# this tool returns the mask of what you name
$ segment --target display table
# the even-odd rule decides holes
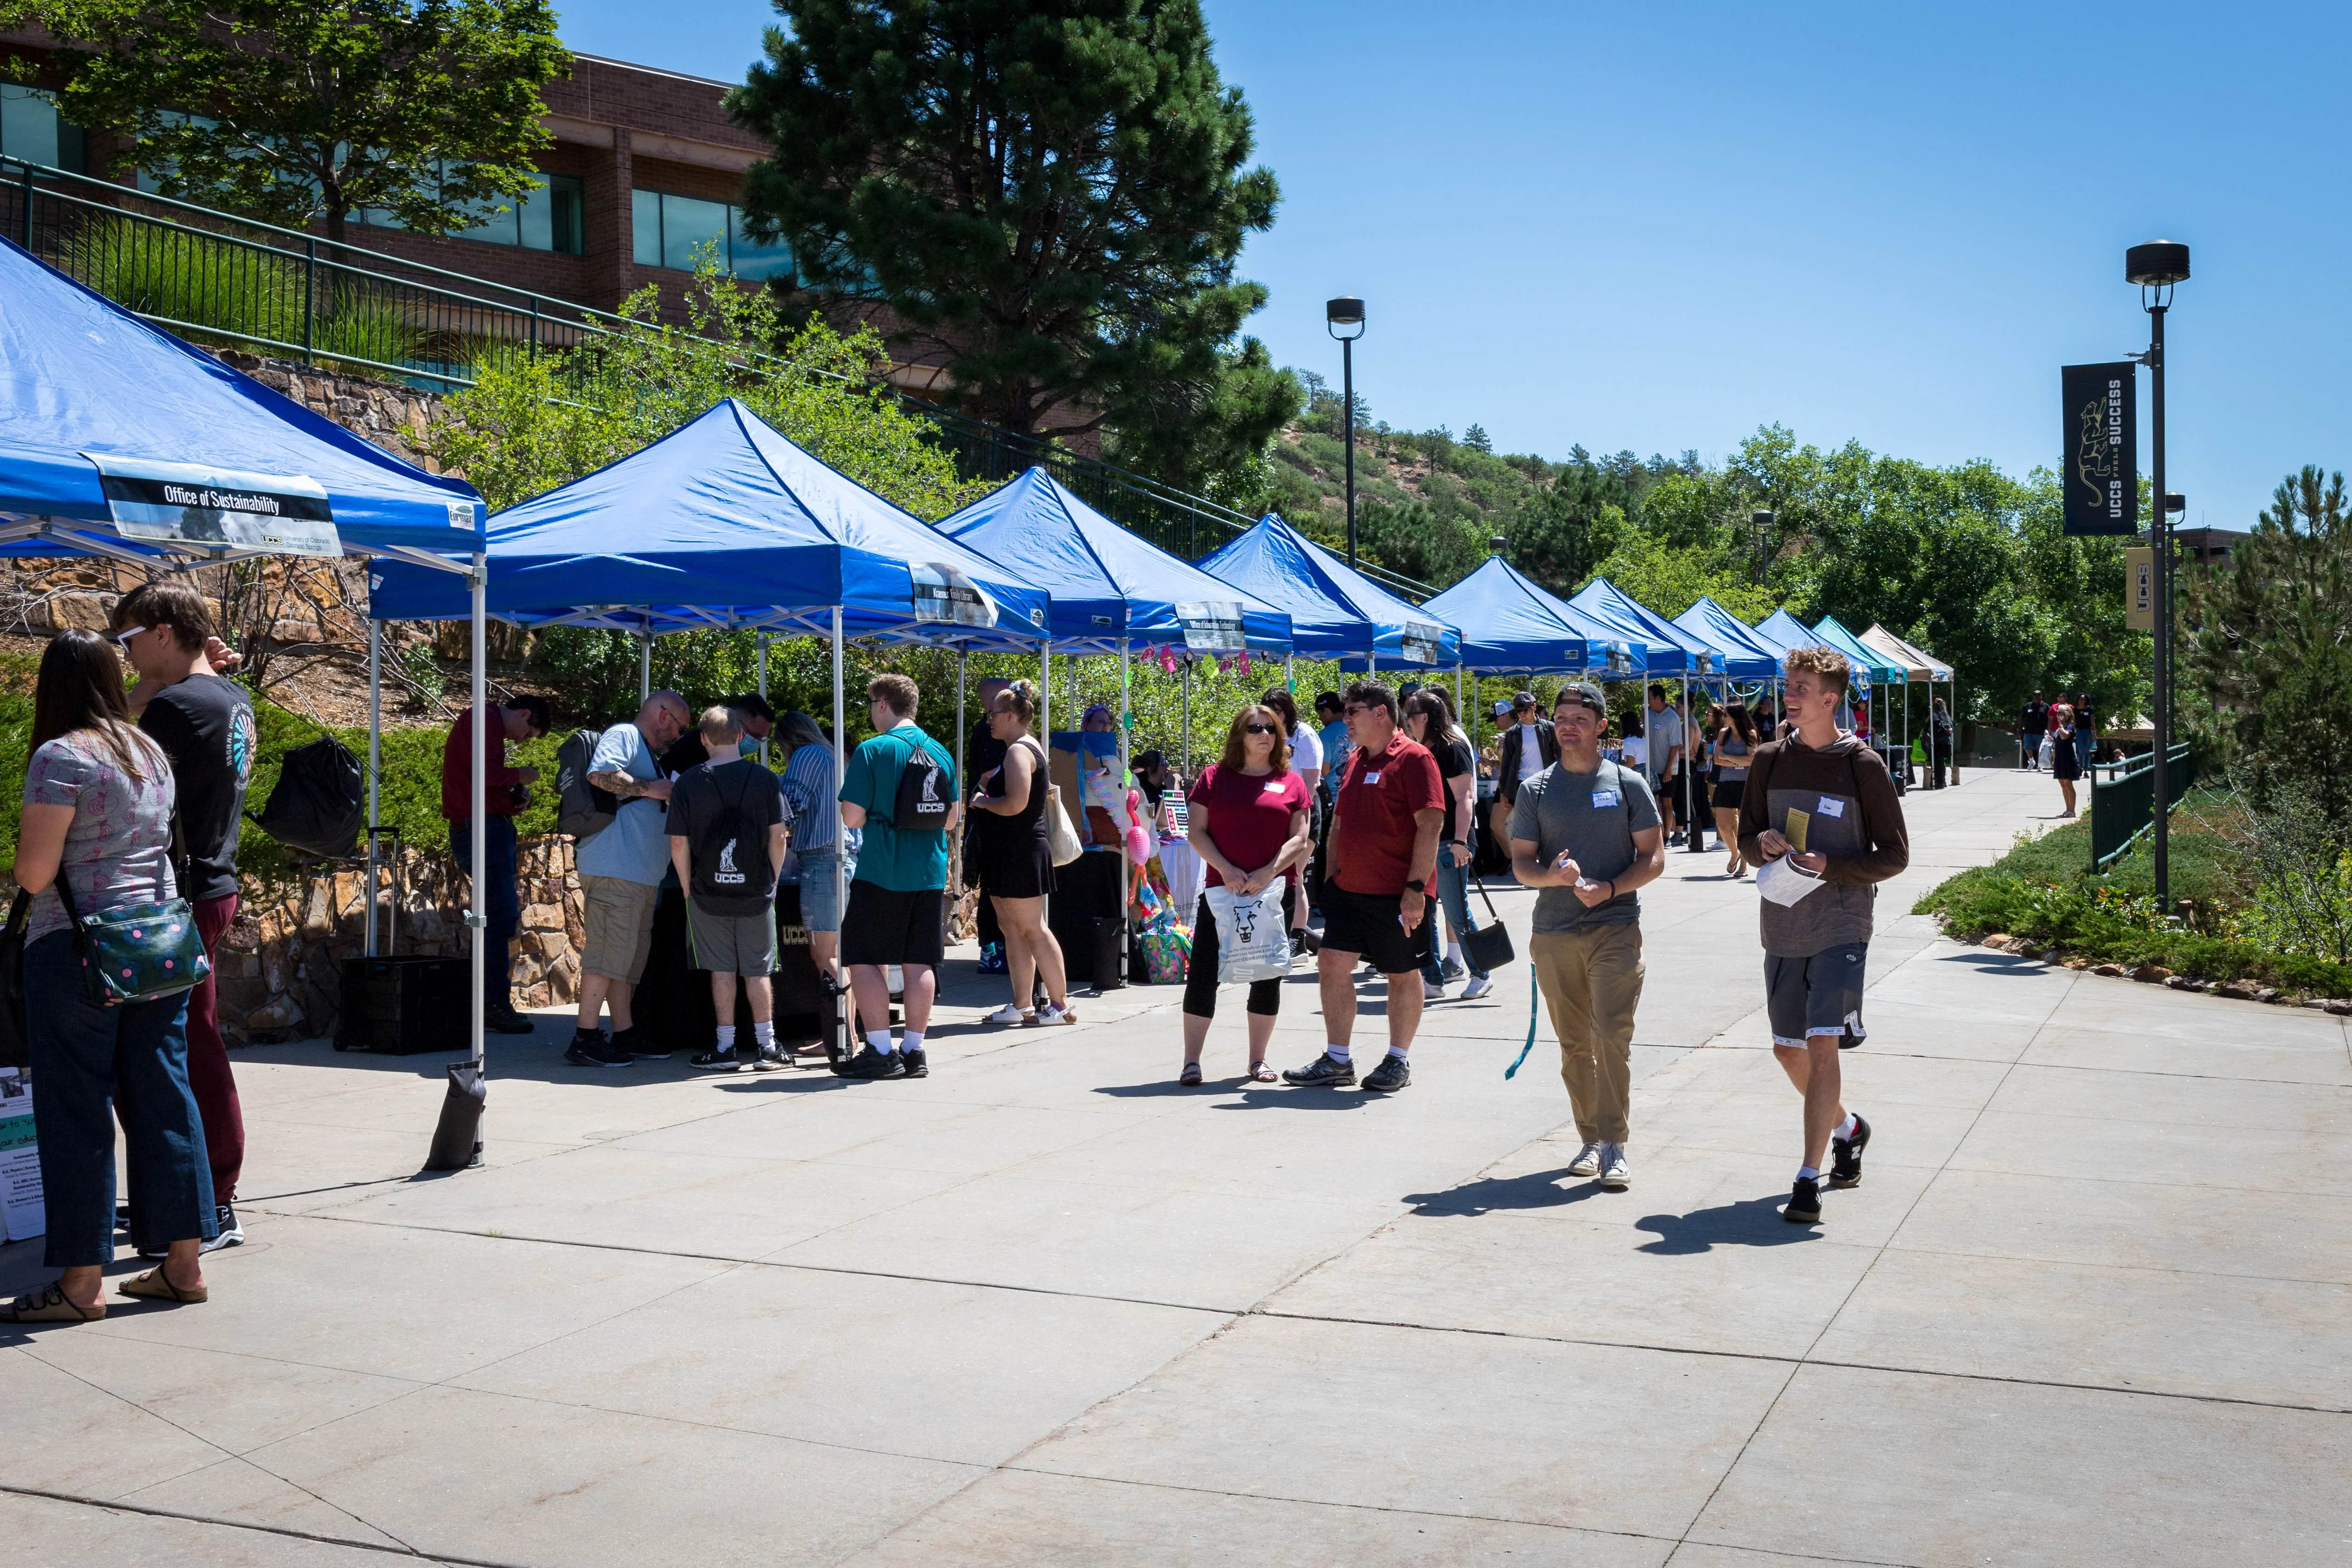
[[[651,954],[633,998],[633,1018],[663,1049],[700,1052],[713,1046],[716,1022],[709,972],[695,968],[687,937],[687,912],[684,893],[675,886],[663,888],[655,918]],[[779,886],[776,901],[779,935],[777,971],[772,977],[776,1033],[780,1041],[820,1037],[828,998],[814,963],[806,931],[800,923],[800,887],[789,883]],[[739,1047],[752,1041],[749,1002],[738,986],[736,1016]]]

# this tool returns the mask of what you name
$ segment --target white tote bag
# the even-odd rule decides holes
[[[1283,900],[1284,884],[1279,879],[1254,897],[1238,895],[1229,885],[1208,888],[1206,895],[1217,928],[1219,984],[1251,983],[1287,976],[1291,961],[1290,938],[1284,921]]]

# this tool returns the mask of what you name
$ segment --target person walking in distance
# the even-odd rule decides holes
[[[1769,1019],[1776,1058],[1803,1099],[1803,1155],[1783,1217],[1792,1223],[1818,1223],[1822,1162],[1833,1152],[1829,1186],[1858,1185],[1871,1127],[1843,1103],[1840,1049],[1864,1038],[1861,1011],[1876,885],[1907,867],[1909,844],[1902,807],[1884,760],[1835,724],[1850,676],[1846,658],[1832,647],[1793,649],[1786,660],[1786,709],[1796,732],[1755,750],[1743,795],[1739,826],[1741,853],[1759,872],[1759,912]],[[1764,886],[1767,864],[1786,859],[1785,874],[1817,879],[1817,885],[1792,884],[1793,902]]]
[[[2070,820],[2077,816],[2076,786],[2083,774],[2074,711],[2072,706],[2062,701],[2050,707],[2047,733],[2052,753],[2051,772],[2061,790],[2063,803],[2060,817]]]
[[[1933,700],[1928,736],[1928,787],[1935,790],[1945,787],[1947,772],[1954,767],[1954,722],[1944,698],[1937,697]]]
[[[1761,739],[1746,706],[1734,702],[1717,709],[1721,720],[1709,745],[1715,776],[1711,802],[1718,836],[1729,854],[1725,872],[1736,879],[1745,876],[1747,868],[1738,847],[1738,820],[1748,773],[1748,759]]]
[[[507,705],[492,705],[486,714],[486,734],[494,748],[486,762],[484,888],[487,924],[483,976],[486,1027],[504,1034],[530,1034],[534,1026],[513,1006],[510,981],[510,945],[520,925],[514,816],[523,804],[525,787],[540,777],[536,768],[508,766],[507,743],[544,735],[551,720],[547,699],[531,694]],[[441,774],[441,811],[447,825],[453,855],[461,869],[471,875],[471,773],[473,719],[470,709],[457,715],[444,743]]]
[[[841,960],[848,968],[866,1044],[852,1058],[835,1067],[836,1075],[861,1081],[929,1075],[924,1040],[936,993],[936,968],[944,955],[943,904],[948,868],[948,837],[961,817],[953,763],[915,723],[920,694],[912,679],[888,672],[868,681],[869,717],[876,732],[849,757],[839,797],[844,826],[866,830],[842,929]],[[904,1037],[895,1044],[890,1034],[887,965],[903,969]]]
[[[1623,1190],[1632,1181],[1624,1145],[1629,1142],[1632,1035],[1644,976],[1637,889],[1661,875],[1666,863],[1661,819],[1646,781],[1638,771],[1601,758],[1601,742],[1609,720],[1599,685],[1578,681],[1559,690],[1552,716],[1560,760],[1522,785],[1508,831],[1515,877],[1538,890],[1528,952],[1559,1044],[1561,1070],[1582,1144],[1568,1170],[1578,1177],[1598,1176],[1604,1189]]]
[[[1034,681],[999,682],[987,715],[994,733],[996,763],[981,780],[971,802],[974,814],[967,841],[976,847],[977,874],[1004,941],[1013,1000],[983,1019],[990,1024],[1031,1026],[1071,1022],[1064,954],[1045,919],[1045,902],[1056,884],[1045,816],[1050,782],[1046,755],[1031,732],[1040,695]],[[1048,999],[1043,1010],[1031,1005],[1041,974]]]
[[[1498,845],[1508,845],[1508,822],[1521,784],[1559,760],[1559,746],[1551,723],[1542,717],[1534,693],[1522,689],[1510,700],[1507,715],[1497,715],[1498,722],[1505,724],[1498,745],[1496,798],[1490,813],[1490,831]]]
[[[628,1067],[638,1057],[667,1056],[635,1026],[632,996],[650,955],[653,920],[662,882],[670,866],[665,811],[674,784],[657,761],[691,721],[685,700],[676,691],[657,690],[646,699],[634,720],[605,730],[590,762],[589,783],[617,801],[612,823],[578,845],[574,863],[583,886],[584,927],[576,1028],[564,1059],[577,1066]],[[609,1001],[614,1028],[608,1041],[598,1028],[601,1013]]]
[[[2021,712],[2020,721],[2020,737],[2023,767],[2028,771],[2039,771],[2041,747],[2049,724],[2049,707],[2040,691],[2036,690]]]
[[[992,824],[989,819],[975,816],[968,817],[962,837],[961,862],[962,886],[975,893],[976,942],[981,950],[981,973],[1003,973],[1009,961],[1005,938],[992,900],[983,879]],[[1006,745],[994,734],[994,699],[1012,683],[1005,678],[992,676],[979,679],[974,689],[978,714],[967,739],[964,755],[967,777],[985,779],[1002,765]]]
[[[169,760],[175,790],[173,821],[178,835],[180,894],[189,900],[207,960],[215,963],[218,942],[235,919],[239,904],[236,865],[243,802],[254,763],[257,734],[250,700],[243,688],[216,670],[215,651],[223,652],[205,598],[179,577],[143,584],[122,596],[113,612],[111,634],[139,678],[127,697],[133,720]],[[240,1101],[228,1053],[218,1027],[215,980],[210,975],[188,994],[185,1030],[186,1075],[205,1127],[218,1233],[203,1249],[240,1245],[245,1236],[234,1210],[246,1142]]]
[[[676,777],[667,821],[672,866],[687,896],[688,938],[696,968],[709,972],[717,1026],[714,1046],[690,1060],[698,1069],[736,1070],[737,994],[739,979],[753,1021],[757,1070],[775,1070],[786,1066],[774,1042],[772,982],[778,947],[774,900],[788,852],[790,816],[777,776],[755,757],[738,754],[744,730],[737,710],[716,705],[703,712],[697,728],[710,761]]]
[[[1281,715],[1269,705],[1244,705],[1230,724],[1220,760],[1204,769],[1191,789],[1191,841],[1207,866],[1207,886],[1230,888],[1238,900],[1257,899],[1278,880],[1284,882],[1285,920],[1303,897],[1298,872],[1312,848],[1309,800],[1306,781],[1294,768]],[[1202,1082],[1200,1060],[1216,1005],[1221,931],[1205,889],[1196,910],[1192,949],[1182,1006],[1184,1058],[1179,1082],[1191,1087]],[[1249,1079],[1272,1082],[1276,1075],[1265,1061],[1280,1004],[1282,981],[1278,977],[1252,982],[1247,997]]]
[[[1685,762],[1685,735],[1682,717],[1667,701],[1667,688],[1662,683],[1652,683],[1647,689],[1645,764],[1669,844],[1680,844],[1683,837],[1677,825],[1681,771]]]
[[[1318,960],[1318,980],[1328,1042],[1325,1052],[1305,1067],[1284,1071],[1285,1081],[1300,1087],[1340,1087],[1356,1082],[1350,1045],[1357,1007],[1352,972],[1360,960],[1369,958],[1387,980],[1388,1055],[1363,1080],[1366,1090],[1390,1092],[1410,1085],[1409,1051],[1423,1013],[1424,986],[1419,972],[1433,955],[1428,889],[1446,816],[1441,773],[1432,753],[1402,733],[1395,693],[1381,682],[1362,679],[1349,687],[1345,707],[1352,746],[1339,788],[1330,842],[1330,874],[1324,891],[1326,923]]]

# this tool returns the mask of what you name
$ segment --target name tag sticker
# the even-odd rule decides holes
[[[1620,803],[1620,793],[1613,789],[1593,791],[1591,795],[1591,805],[1596,808],[1606,808],[1617,806]]]
[[[1362,781],[1366,785],[1378,784],[1381,776],[1381,773],[1377,771],[1371,771],[1363,775]]]
[[[1837,797],[1823,796],[1819,799],[1817,806],[1818,813],[1824,816],[1834,818],[1842,818],[1845,803]]]
[[[1271,794],[1281,794],[1286,786],[1282,781],[1269,781],[1263,785],[1263,793]]]

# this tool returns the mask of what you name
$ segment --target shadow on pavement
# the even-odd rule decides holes
[[[1591,1178],[1570,1178],[1566,1167],[1507,1178],[1481,1178],[1443,1192],[1405,1195],[1415,1215],[1468,1217],[1492,1212],[1537,1210],[1562,1206],[1609,1195]],[[1580,1184],[1571,1187],[1559,1184],[1563,1177]]]
[[[1937,962],[1972,965],[1979,973],[1998,975],[2038,974],[2047,972],[2050,966],[2036,959],[1984,950],[1971,949],[1941,956]]]
[[[1687,1215],[1653,1215],[1635,1221],[1635,1228],[1654,1234],[1659,1239],[1643,1245],[1637,1250],[1656,1255],[1691,1255],[1706,1253],[1717,1246],[1770,1247],[1821,1239],[1819,1231],[1809,1226],[1794,1226],[1783,1220],[1779,1213],[1783,1197],[1765,1196],[1696,1211]]]

